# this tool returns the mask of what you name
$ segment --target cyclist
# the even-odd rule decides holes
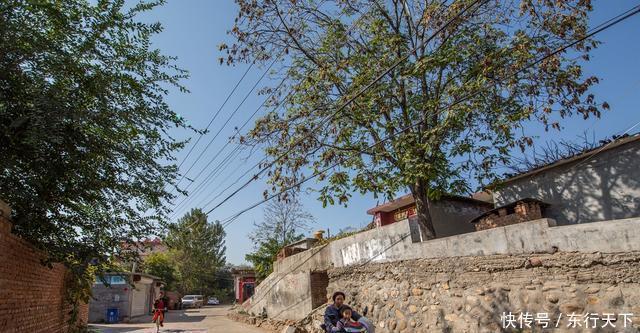
[[[157,299],[155,300],[153,313],[154,313],[153,317],[152,322],[156,323],[157,329],[157,331],[159,331],[159,327],[163,327],[164,315],[164,313],[168,304],[166,302],[162,292],[161,291]]]

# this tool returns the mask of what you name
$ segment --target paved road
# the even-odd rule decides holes
[[[269,331],[239,323],[231,320],[226,317],[229,306],[214,306],[197,309],[193,309],[177,311],[169,311],[166,318],[164,327],[159,331],[162,333],[223,333],[268,333]],[[155,333],[155,324],[151,323],[151,316],[145,316],[133,320],[132,323],[90,325],[91,328],[98,332],[105,333]]]

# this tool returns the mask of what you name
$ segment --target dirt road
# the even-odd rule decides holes
[[[164,327],[159,331],[162,333],[212,333],[216,332],[235,333],[269,333],[269,331],[235,322],[227,318],[226,314],[229,308],[228,306],[215,306],[198,309],[193,309],[168,312]],[[89,325],[95,332],[108,333],[155,333],[155,324],[151,323],[151,316],[146,316],[134,319],[131,323]]]

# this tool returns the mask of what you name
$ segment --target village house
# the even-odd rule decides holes
[[[278,253],[275,260],[279,261],[285,258],[310,249],[318,242],[318,238],[305,238],[301,240],[294,242],[283,247]],[[321,238],[321,233],[319,237]]]
[[[162,240],[157,237],[153,239],[146,239],[142,241],[143,246],[140,252],[140,257],[145,258],[149,255],[155,253],[163,253],[168,251],[168,247],[162,241]]]
[[[491,196],[484,193],[478,193],[472,197],[468,197],[455,195],[445,195],[439,200],[430,201],[430,211],[437,238],[456,235],[475,231],[474,226],[469,224],[469,220],[486,212],[494,208],[491,200]],[[416,205],[412,194],[408,194],[389,202],[367,210],[367,213],[374,216],[374,226],[379,227],[408,220],[411,222],[416,218]],[[418,226],[412,222],[412,226]],[[419,239],[415,241],[421,241],[425,239]]]
[[[149,314],[153,307],[153,302],[158,296],[164,284],[158,277],[152,275],[141,273],[118,272],[106,274],[103,278],[98,277],[92,288],[92,297],[89,304],[89,322],[94,323],[127,321],[133,318],[144,315]]]
[[[636,217],[640,216],[640,141],[640,134],[624,137],[601,146],[581,153],[575,156],[554,162],[504,180],[493,193],[496,209],[497,210],[471,220],[475,223],[483,219],[487,225],[494,223],[501,225],[510,224],[545,217],[554,219],[558,225],[565,225]],[[492,219],[503,219],[498,222],[487,222]],[[512,214],[520,215],[520,217],[505,217]],[[529,217],[524,216],[531,213]]]
[[[234,286],[235,302],[238,304],[242,304],[246,300],[253,296],[255,289],[256,284],[255,271],[250,268],[233,268],[231,272],[233,277],[234,282]]]

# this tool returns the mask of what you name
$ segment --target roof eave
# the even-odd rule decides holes
[[[547,165],[529,171],[506,179],[500,183],[508,183],[517,180],[557,167],[577,161],[588,158],[601,152],[609,150],[632,142],[640,140],[640,133],[632,136],[612,142],[604,146],[597,148],[591,150],[575,156],[557,161]]]

